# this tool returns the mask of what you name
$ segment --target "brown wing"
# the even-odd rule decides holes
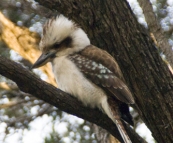
[[[131,93],[128,88],[121,79],[122,77],[122,75],[118,65],[115,61],[112,56],[107,53],[107,52],[100,49],[94,46],[90,45],[83,50],[77,54],[71,55],[69,57],[76,65],[81,71],[84,75],[94,83],[103,88],[105,88],[114,95],[115,95],[115,97],[121,101],[129,104],[133,104],[134,102],[134,100]]]

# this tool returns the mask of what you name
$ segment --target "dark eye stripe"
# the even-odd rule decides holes
[[[60,47],[60,43],[55,43],[53,46],[54,50],[55,49]]]
[[[67,37],[64,41],[63,39],[62,45],[68,47],[68,48],[72,47],[72,38],[71,37]]]
[[[70,37],[65,38],[62,42],[58,43],[56,43],[51,47],[54,49],[56,49],[62,47],[66,47],[71,48],[72,46],[72,38]]]

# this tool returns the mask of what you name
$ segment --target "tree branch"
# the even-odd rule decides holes
[[[154,34],[153,41],[154,39],[156,40],[155,43],[161,50],[166,56],[166,58],[171,66],[172,68],[173,66],[173,52],[171,47],[168,42],[168,41],[165,37],[164,32],[161,27],[156,17],[154,11],[153,13],[153,8],[151,2],[148,0],[138,0],[139,4],[141,7],[143,11],[145,17],[146,23],[147,21],[149,31],[151,34],[152,37]],[[170,70],[172,70],[171,67]]]
[[[31,72],[29,70],[25,69],[20,65],[1,56],[0,57],[0,74],[14,81],[15,81],[19,88],[23,91],[31,94],[38,98],[43,100],[47,102],[52,105],[53,105],[61,110],[76,116],[80,117],[98,125],[109,131],[109,132],[121,141],[123,141],[122,140],[118,131],[115,124],[105,115],[100,111],[97,109],[91,109],[87,107],[84,107],[81,102],[80,102],[71,96],[64,92],[54,87],[47,83],[42,81]],[[133,143],[146,143],[140,136],[135,133],[135,131],[125,124],[125,126],[129,135]]]

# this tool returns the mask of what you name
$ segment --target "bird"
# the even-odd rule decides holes
[[[125,83],[122,73],[118,64],[114,58],[107,52],[91,44],[90,40],[87,35],[81,27],[72,20],[68,18],[61,14],[60,14],[51,18],[46,21],[43,27],[43,32],[42,37],[39,44],[39,48],[42,52],[41,56],[37,60],[33,65],[31,69],[37,68],[46,64],[47,62],[51,62],[54,75],[59,89],[70,94],[82,102],[86,106],[93,108],[98,108],[105,114],[114,122],[117,127],[122,138],[125,143],[132,143],[123,125],[123,122],[133,125],[133,120],[131,115],[129,111],[129,104],[134,104],[135,102],[131,92]]]

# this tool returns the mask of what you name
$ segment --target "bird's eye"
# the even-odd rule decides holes
[[[53,46],[53,48],[59,48],[60,44],[61,43],[55,43]]]

